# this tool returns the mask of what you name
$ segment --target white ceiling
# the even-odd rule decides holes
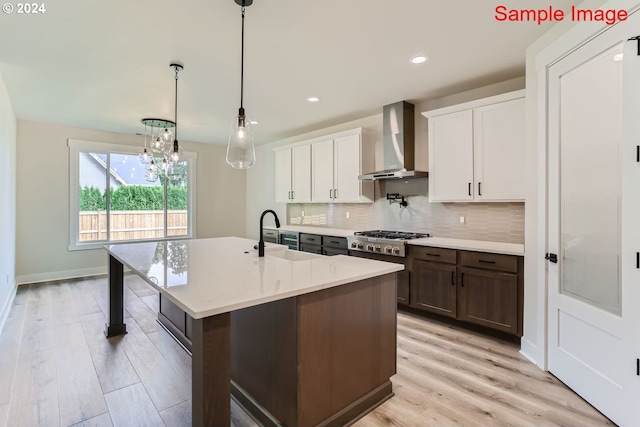
[[[533,22],[503,23],[494,20],[494,8],[500,3],[512,8],[542,7],[538,0],[257,0],[246,9],[245,52],[245,107],[249,118],[260,121],[253,131],[257,145],[380,112],[383,105],[401,100],[416,101],[439,97],[524,75],[525,49],[551,26]],[[178,122],[180,140],[226,143],[229,127],[239,107],[240,77],[240,7],[232,0],[59,0],[45,2],[46,13],[37,15],[0,14],[0,69],[18,118],[134,134],[144,130],[140,120],[145,117],[173,118],[173,71],[168,65],[175,60],[185,64],[179,80]],[[412,65],[408,60],[419,52],[431,58],[426,64]],[[543,4],[568,9],[575,0],[551,0]],[[314,95],[322,101],[309,104],[305,98]]]

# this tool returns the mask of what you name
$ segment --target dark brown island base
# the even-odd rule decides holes
[[[192,353],[192,418],[194,426],[230,426],[230,395],[264,425],[301,426],[342,426],[354,422],[393,395],[390,377],[396,373],[396,272],[401,268],[394,264],[343,256],[329,257],[314,255],[307,261],[290,261],[293,255],[268,255],[259,261],[255,253],[231,262],[227,252],[252,246],[252,241],[235,238],[221,238],[204,249],[200,241],[186,242],[188,258],[200,261],[199,252],[227,257],[227,269],[245,275],[245,281],[233,283],[209,270],[216,266],[185,267],[189,281],[182,284],[171,272],[166,260],[171,258],[171,245],[163,242],[109,246],[109,282],[111,315],[107,327],[107,337],[127,332],[123,317],[123,264],[159,290],[162,308],[158,318]]]

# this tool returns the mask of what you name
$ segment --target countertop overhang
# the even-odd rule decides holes
[[[257,242],[253,240],[235,237],[216,238],[118,244],[104,246],[107,252],[132,270],[191,316],[197,319],[299,295],[399,271],[404,268],[402,264],[391,263],[341,255],[331,257],[318,255],[296,260],[288,259],[277,253],[287,250],[280,245],[268,245],[265,256],[261,258],[253,248]]]

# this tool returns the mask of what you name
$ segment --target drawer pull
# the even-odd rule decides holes
[[[440,255],[441,254],[430,253],[426,253],[427,256],[439,257]]]
[[[461,287],[464,287],[464,273],[461,273]]]
[[[481,260],[477,260],[481,263],[490,264],[496,264],[496,262],[495,261]]]
[[[451,273],[451,285],[454,286],[455,286],[455,273],[453,270]]]
[[[330,243],[332,243],[336,244],[341,243],[339,241],[331,240]]]

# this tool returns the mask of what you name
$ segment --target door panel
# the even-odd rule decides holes
[[[429,201],[463,201],[472,200],[475,193],[473,181],[473,115],[471,110],[430,118],[428,126],[429,150]]]
[[[332,198],[334,185],[333,163],[334,159],[333,145],[333,139],[312,144],[312,160],[313,164],[312,171],[312,198],[313,202],[333,202]]]
[[[360,171],[360,161],[361,157],[360,148],[360,135],[350,135],[335,140],[335,188],[337,192],[336,197],[336,202],[358,202],[360,198],[360,191],[361,181],[357,178]]]
[[[623,251],[624,230],[633,231],[622,222],[622,207],[625,194],[622,190],[622,165],[629,153],[623,153],[623,101],[625,97],[638,97],[638,92],[624,90],[623,77],[628,71],[627,62],[638,61],[635,45],[626,41],[638,27],[640,14],[634,14],[631,19],[606,31],[549,68],[549,216],[548,244],[549,252],[558,254],[558,263],[548,263],[549,305],[548,366],[550,371],[618,425],[638,425],[639,420],[633,409],[638,399],[636,356],[629,351],[631,341],[638,339],[631,325],[633,315],[624,305],[638,308],[637,294],[624,291],[633,287],[631,280],[624,280],[623,260],[633,254]],[[622,304],[625,293],[628,299],[635,295],[636,300]],[[637,193],[626,192],[628,197],[637,198]],[[624,49],[624,61],[619,59]]]

